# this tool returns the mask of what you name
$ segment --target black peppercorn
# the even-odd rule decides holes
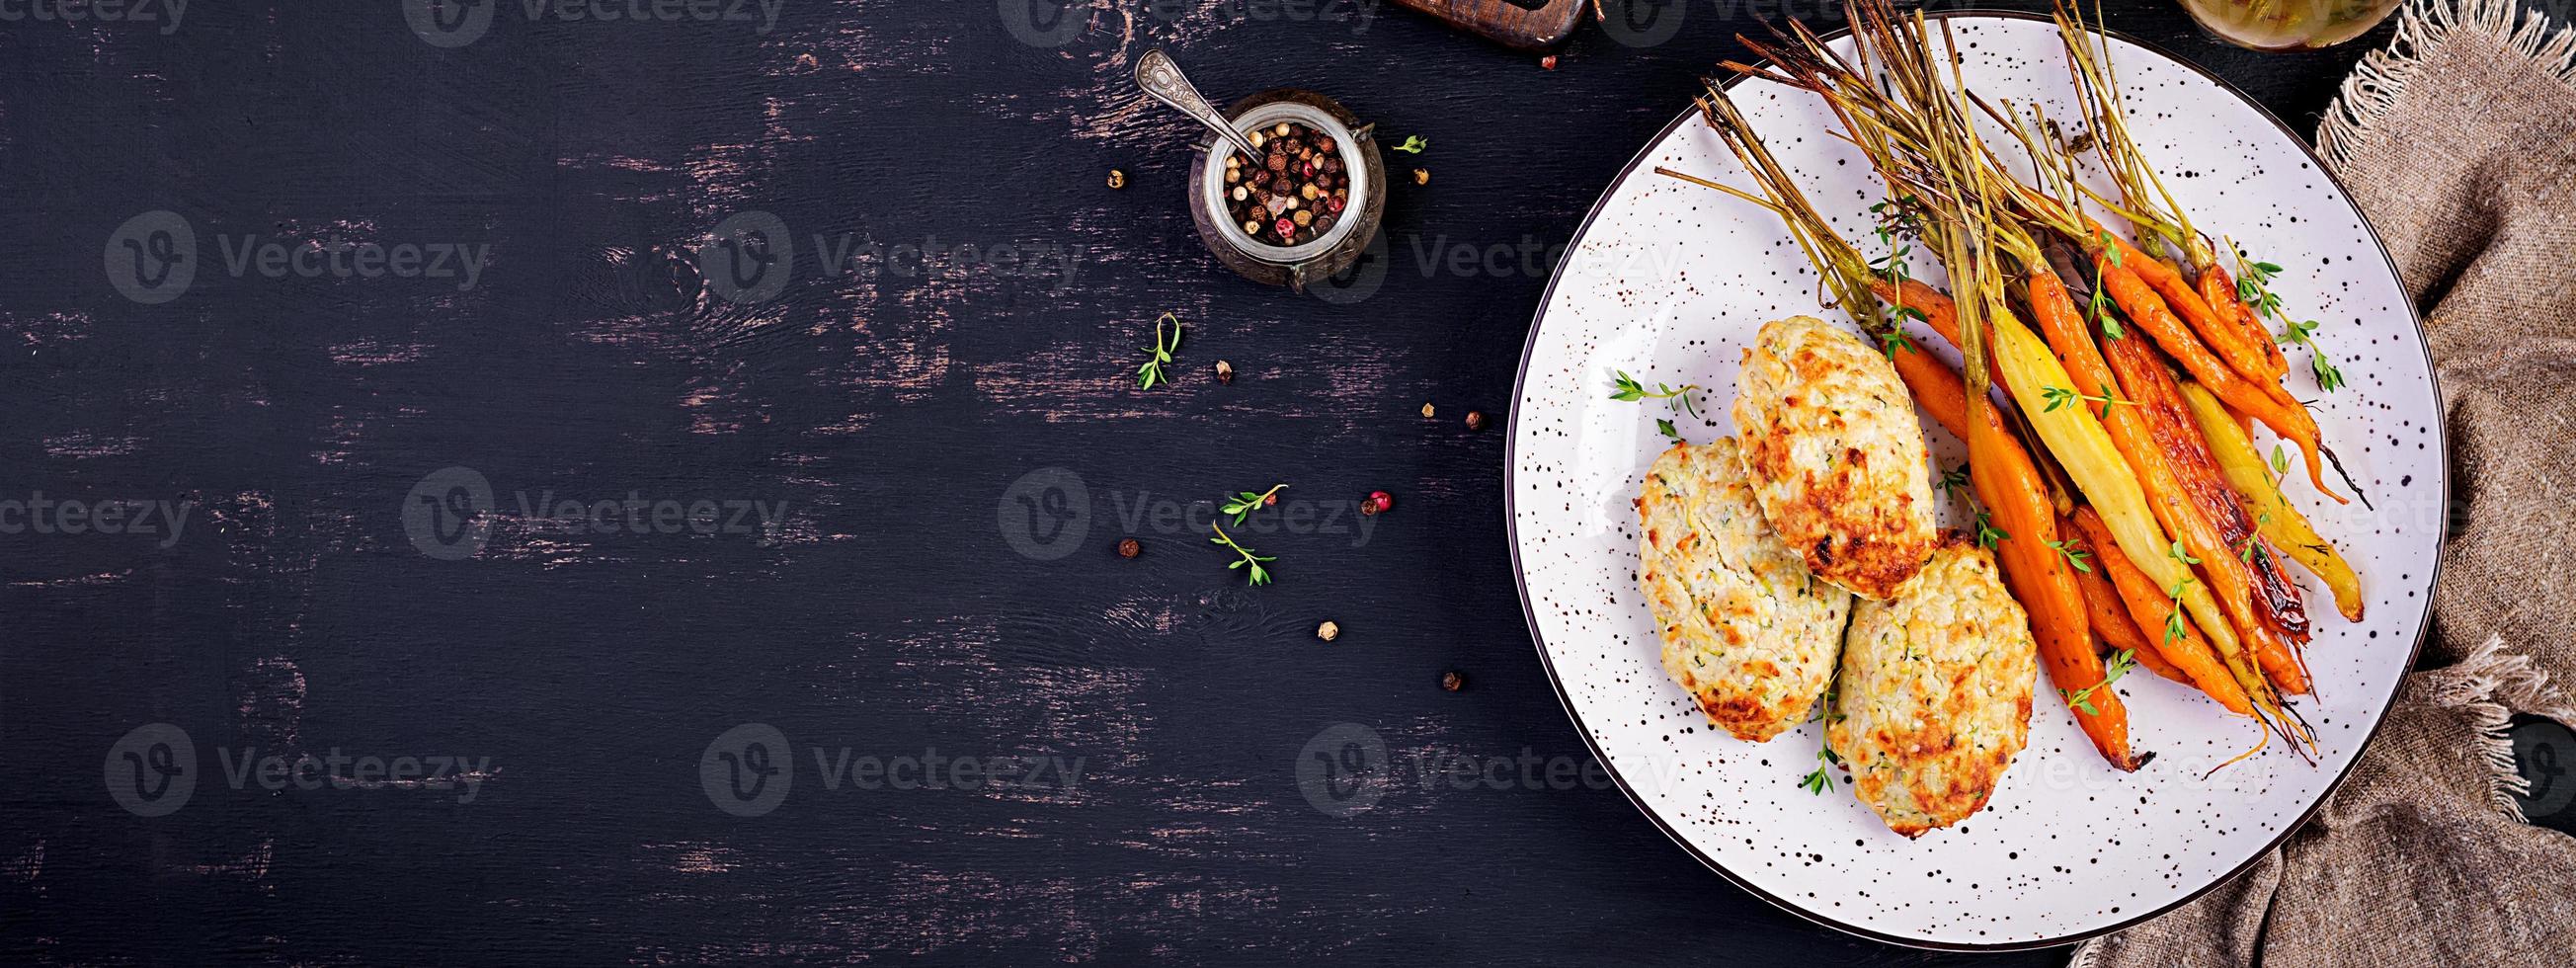
[[[1487,423],[1485,415],[1480,411],[1470,411],[1465,418],[1465,426],[1471,431],[1480,431],[1484,429]]]
[[[1441,681],[1442,688],[1447,691],[1454,692],[1463,690],[1466,680],[1462,673],[1455,671],[1450,671],[1443,674]]]

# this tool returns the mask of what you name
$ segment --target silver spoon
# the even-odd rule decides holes
[[[1249,158],[1262,154],[1219,110],[1206,100],[1167,54],[1157,47],[1139,57],[1135,70],[1135,80],[1149,96],[1187,114],[1204,125],[1223,134]]]

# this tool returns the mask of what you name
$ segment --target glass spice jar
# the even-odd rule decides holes
[[[2400,0],[2181,0],[2181,4],[2203,28],[2238,46],[2265,51],[2317,49],[2347,42],[2369,31],[2397,8]]]
[[[1210,132],[1193,147],[1199,156],[1191,186],[1190,210],[1203,241],[1219,261],[1248,280],[1304,292],[1308,283],[1340,273],[1359,259],[1378,232],[1385,198],[1384,167],[1371,125],[1363,125],[1336,101],[1309,91],[1283,88],[1260,92],[1237,101],[1224,111],[1237,129],[1255,141],[1261,155],[1246,158],[1235,144]]]

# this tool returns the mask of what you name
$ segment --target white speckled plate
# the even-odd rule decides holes
[[[2197,69],[2130,40],[2111,41],[2140,139],[2188,213],[2288,271],[2277,290],[2289,312],[2323,321],[2318,334],[2352,385],[2321,395],[2294,347],[2292,390],[2314,405],[2327,439],[2378,506],[2339,508],[2302,485],[2291,494],[2363,574],[2367,619],[2349,624],[2302,571],[2319,633],[2307,652],[2321,693],[2300,703],[2324,750],[2314,767],[2275,749],[2203,780],[2201,775],[2251,744],[2255,728],[2195,694],[2143,671],[2121,681],[2137,749],[2158,755],[2135,775],[2108,770],[2041,682],[2028,745],[1983,813],[1912,842],[1891,833],[1839,783],[1823,796],[1798,786],[1817,761],[1820,728],[1814,723],[1760,745],[1714,731],[1661,669],[1651,617],[1637,589],[1635,493],[1644,470],[1665,444],[1655,425],[1663,406],[1609,400],[1611,373],[1709,388],[1700,420],[1677,420],[1692,441],[1726,435],[1739,353],[1762,322],[1796,313],[1849,322],[1819,302],[1813,274],[1770,214],[1725,195],[1653,174],[1658,165],[1752,187],[1718,137],[1686,111],[1606,191],[1557,272],[1526,346],[1513,415],[1506,495],[1527,620],[1566,708],[1632,799],[1684,848],[1747,890],[1817,921],[1875,939],[1928,947],[2009,948],[2061,943],[2113,930],[2187,901],[2239,871],[2305,818],[2346,772],[2383,717],[2424,631],[2447,494],[2439,400],[2417,319],[2380,241],[2302,142],[2248,99]],[[1857,153],[1834,139],[1820,100],[1761,81],[1736,85],[1737,100],[1816,203],[1858,239],[1880,191]],[[2054,27],[2042,19],[1980,13],[1950,16],[1970,85],[1989,98],[2037,99],[2057,117],[2076,117]],[[1926,419],[1937,461],[1955,467],[1965,448]],[[1917,275],[1939,281],[1938,268],[1918,259]]]

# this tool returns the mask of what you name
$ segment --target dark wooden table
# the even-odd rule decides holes
[[[1071,35],[1009,2],[641,3],[642,23],[502,2],[414,28],[399,5],[251,2],[114,20],[0,19],[0,695],[0,951],[11,964],[316,964],[777,962],[1889,965],[1967,962],[1850,939],[1771,908],[1691,861],[1595,774],[1531,651],[1505,546],[1501,423],[1548,262],[1613,175],[1761,14],[1818,12],[1821,3],[1685,4],[1668,39],[1634,48],[1589,24],[1552,70],[1386,5],[1112,2]],[[1241,283],[1200,248],[1180,201],[1190,127],[1133,93],[1124,72],[1146,46],[1168,47],[1214,97],[1310,85],[1429,151],[1395,158],[1386,279],[1369,299],[1337,305]],[[2212,44],[2162,1],[2111,10],[2109,20],[2242,86],[2304,133],[2361,50],[2262,56]],[[1284,481],[1283,503],[1240,529],[1278,579],[1251,589],[1206,539],[1207,500]],[[719,250],[744,287],[702,276],[695,251],[726,221],[790,238],[781,277]],[[1188,321],[1169,386],[1139,392],[1133,374],[1163,310]],[[1394,783],[1354,788],[1347,765],[1393,772]],[[1354,513],[1371,490],[1394,496],[1385,516]],[[2061,951],[1984,959],[2049,965]]]

